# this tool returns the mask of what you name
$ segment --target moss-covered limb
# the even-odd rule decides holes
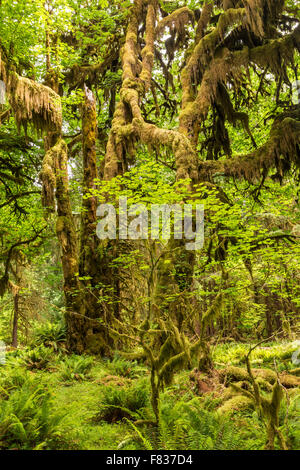
[[[282,38],[269,41],[265,45],[252,48],[245,47],[240,51],[236,51],[232,52],[225,48],[218,52],[218,56],[213,59],[205,69],[200,87],[195,98],[190,85],[192,73],[188,73],[188,68],[183,71],[182,80],[181,78],[183,93],[187,93],[183,99],[183,106],[180,115],[180,126],[184,129],[192,129],[196,122],[204,118],[213,102],[217,100],[217,93],[219,84],[225,83],[228,78],[239,78],[243,67],[247,66],[252,62],[264,68],[268,67],[270,71],[277,75],[282,75],[282,63],[289,64],[293,64],[294,54],[295,49],[300,50],[300,25],[292,33]],[[197,61],[197,46],[189,61]],[[207,34],[202,41],[209,36]],[[199,81],[194,79],[195,84]]]
[[[236,384],[232,384],[231,386],[233,390],[253,401],[257,410],[263,419],[267,420],[267,438],[266,449],[274,450],[275,439],[277,436],[281,450],[287,450],[288,448],[284,437],[279,428],[279,415],[280,407],[283,397],[283,384],[277,373],[273,372],[274,385],[273,385],[271,397],[266,398],[266,397],[262,395],[258,381],[256,380],[255,371],[252,367],[250,361],[251,352],[261,343],[258,344],[250,348],[248,353],[245,358],[247,370],[247,378],[251,384],[252,388],[252,391],[243,388]]]
[[[256,406],[260,412],[260,410],[262,405],[262,399],[259,386],[254,377],[250,361],[250,355],[254,348],[250,348],[249,352],[248,353],[245,358],[248,375],[253,388],[253,395],[255,402]]]
[[[276,169],[278,179],[282,179],[285,174],[290,170],[292,163],[299,167],[300,163],[299,155],[300,135],[300,120],[289,117],[282,116],[282,120],[279,118],[275,121],[270,134],[269,140],[262,146],[253,152],[246,155],[236,156],[223,162],[215,161],[216,162],[208,161],[199,163],[200,178],[211,180],[215,174],[222,174],[228,177],[243,178],[251,182],[257,182],[264,174],[265,176],[271,171]]]
[[[134,119],[133,124],[134,128],[142,143],[156,147],[164,146],[170,148],[175,156],[176,170],[177,179],[191,179],[193,183],[197,182],[198,176],[197,172],[198,162],[197,154],[193,148],[190,141],[187,136],[177,131],[165,129],[162,129],[154,125],[146,123],[141,119]]]
[[[262,68],[267,68],[276,75],[282,75],[282,63],[289,64],[293,64],[294,56],[294,51],[297,50],[300,52],[300,25],[298,25],[293,32],[281,38],[271,40],[264,45],[249,49],[249,61],[257,64]]]
[[[190,95],[185,101],[185,105],[182,109],[179,116],[180,122],[180,127],[183,129],[192,129],[197,121],[203,120],[206,116],[211,106],[216,99],[217,95],[217,90],[219,83],[225,82],[227,78],[233,76],[236,78],[240,75],[242,66],[248,63],[248,48],[244,48],[243,51],[237,51],[231,54],[227,49],[223,53],[223,57],[212,60],[210,64],[206,69],[203,76],[199,90],[195,99],[193,95]],[[188,90],[188,87],[183,78],[182,83],[183,89]]]
[[[183,364],[187,362],[187,358],[186,353],[187,352],[183,351],[181,352],[175,356],[171,357],[163,366],[160,370],[159,373],[159,377],[161,381],[166,380],[166,379],[171,373],[173,375],[176,370],[183,367]]]
[[[9,102],[18,125],[26,127],[28,123],[32,123],[38,131],[49,130],[59,132],[62,122],[62,114],[60,97],[50,88],[27,78],[22,77],[12,70],[7,70],[7,64],[0,58],[0,78],[4,81]]]
[[[214,7],[213,3],[209,0],[205,1],[205,2],[201,11],[200,17],[198,21],[196,29],[195,44],[198,44],[199,42],[204,36],[213,12],[213,7]]]
[[[201,328],[200,335],[200,349],[201,353],[199,359],[198,367],[200,371],[209,374],[214,370],[214,366],[211,351],[208,342],[205,340],[204,335],[208,325],[215,319],[220,315],[223,302],[223,297],[222,293],[218,293],[212,304],[203,315],[200,321]]]
[[[280,406],[284,396],[282,386],[277,378],[277,380],[273,387],[272,395],[270,399],[262,398],[262,402],[261,405],[263,413],[267,420],[267,441],[265,449],[270,450],[274,450],[275,437],[277,437],[281,450],[288,450],[288,446],[282,433],[279,428],[279,416]]]
[[[142,50],[142,70],[140,74],[140,79],[144,84],[144,94],[150,88],[152,75],[152,71],[154,59],[154,53],[155,45],[154,47],[155,35],[155,26],[157,14],[157,0],[151,0],[148,5],[146,20],[145,46]]]
[[[57,234],[61,244],[63,267],[65,276],[64,277],[68,284],[72,283],[75,275],[78,271],[78,252],[77,239],[73,219],[69,195],[67,161],[67,146],[64,140],[60,139],[52,149],[53,159],[55,159],[56,177],[56,190],[57,210],[58,216],[56,228]]]
[[[233,391],[238,394],[225,402],[225,404],[217,411],[221,413],[243,409],[245,404],[245,408],[252,408],[254,404],[261,415],[267,422],[267,441],[265,449],[274,450],[275,439],[277,436],[279,443],[281,450],[288,450],[287,444],[283,435],[279,428],[279,414],[281,402],[283,398],[283,392],[282,387],[277,378],[272,389],[272,394],[270,398],[266,398],[261,395],[259,386],[252,375],[251,384],[258,389],[252,392],[235,384],[230,385]]]
[[[124,104],[121,100],[117,105],[114,113],[114,117],[112,121],[112,125],[108,140],[105,157],[104,166],[104,179],[109,180],[115,177],[119,174],[122,174],[125,169],[124,153],[125,149],[125,144],[122,139],[120,139],[119,133],[122,127],[126,126],[126,114]]]
[[[172,149],[175,155],[178,179],[184,179],[189,178],[193,181],[197,181],[197,156],[190,143],[189,139],[178,132],[162,129],[144,122],[140,107],[140,99],[150,85],[154,50],[154,27],[156,19],[156,3],[152,0],[147,3],[146,34],[146,45],[142,52],[143,63],[141,72],[139,69],[137,36],[139,23],[142,13],[142,4],[139,0],[134,3],[126,36],[122,59],[123,76],[122,81],[122,87],[120,92],[121,102],[117,105],[107,147],[104,174],[105,178],[112,177],[120,172],[120,168],[124,167],[123,160],[129,148],[133,148],[135,136],[139,138],[141,142],[153,147],[167,146]],[[128,115],[125,106],[129,107],[132,117]]]
[[[55,92],[48,87],[44,86],[26,78],[20,77],[16,74],[12,74],[9,80],[8,91],[8,95],[11,106],[17,122],[20,125],[25,125],[29,122],[32,122],[35,126],[37,130],[60,130],[62,122],[62,118],[60,98]]]
[[[268,142],[254,152],[246,156],[229,160],[225,163],[224,174],[228,176],[234,173],[237,177],[241,176],[250,181],[257,181],[264,171],[266,175],[272,169],[276,169],[278,178],[281,179],[290,169],[293,163],[299,167],[300,161],[299,155],[300,135],[300,121],[286,116],[282,121],[276,121],[273,126]]]
[[[81,65],[76,64],[65,73],[64,74],[65,79],[68,84],[73,88],[78,87],[83,87],[85,82],[89,86],[99,83],[102,77],[105,73],[112,65],[114,61],[118,60],[119,56],[119,49],[122,42],[122,38],[116,35],[114,44],[111,44],[106,55],[101,63],[90,65]]]
[[[178,179],[192,178],[193,182],[197,180],[197,158],[188,138],[177,132],[158,128],[158,127],[145,123],[142,117],[140,106],[140,97],[145,93],[145,87],[140,85],[145,82],[146,88],[150,85],[154,48],[154,26],[156,18],[155,4],[151,1],[148,5],[146,25],[146,45],[142,53],[143,57],[143,61],[141,74],[139,74],[139,66],[137,58],[137,31],[138,23],[141,13],[141,5],[138,1],[134,5],[130,22],[128,28],[122,57],[123,73],[123,81],[120,94],[121,100],[116,109],[113,121],[112,129],[107,148],[105,168],[104,172],[106,177],[117,173],[124,154],[126,138],[130,141],[130,134],[133,130],[143,143],[152,146],[167,146],[172,149],[175,155]],[[134,127],[128,126],[130,122],[127,117],[123,102],[130,107],[133,119],[132,123]]]
[[[139,22],[141,21],[143,9],[143,0],[135,0],[131,10],[130,18],[127,30],[124,47],[121,52],[123,74],[122,75],[122,86],[120,92],[121,99],[117,105],[113,116],[112,125],[108,140],[106,151],[104,167],[104,179],[110,179],[125,171],[127,165],[126,158],[126,154],[132,154],[134,146],[134,138],[132,134],[132,128],[127,126],[131,124],[132,114],[141,118],[141,113],[139,105],[139,94],[144,88],[143,83],[138,80],[138,76],[141,71],[138,59],[138,48],[137,39]],[[150,63],[146,48],[144,55],[145,80],[148,81],[148,68]],[[149,12],[149,23],[152,23],[153,17]],[[148,38],[151,41],[152,34],[150,30]],[[129,105],[130,113],[126,108],[125,102]]]
[[[252,30],[259,36],[264,36],[264,24],[263,20],[264,8],[264,0],[244,0],[245,8],[247,15],[249,24]]]
[[[202,317],[201,321],[202,325],[202,332],[204,329],[209,323],[211,320],[216,319],[221,312],[221,308],[223,303],[223,297],[222,292],[218,293],[212,304],[208,310],[206,311]]]
[[[12,267],[11,262],[16,258],[17,248],[23,245],[28,245],[33,242],[37,240],[41,235],[41,233],[48,227],[44,226],[44,227],[35,233],[31,238],[23,240],[17,242],[12,244],[9,248],[6,253],[1,253],[5,255],[4,269],[4,273],[0,280],[0,297],[2,297],[6,290],[9,285],[9,273]]]
[[[239,112],[235,110],[228,92],[227,89],[223,83],[219,83],[216,92],[216,103],[220,105],[222,109],[222,113],[229,122],[235,126],[238,121],[240,121],[251,140],[254,147],[256,148],[257,146],[252,133],[249,126],[249,117],[247,113],[243,112]]]
[[[122,53],[122,67],[123,73],[122,77],[123,83],[122,87],[125,88],[126,80],[135,81],[140,71],[140,67],[138,61],[138,56],[137,39],[139,22],[140,22],[142,18],[143,6],[143,0],[135,0],[131,10],[131,13],[126,35],[124,47]]]
[[[201,344],[199,360],[198,364],[198,368],[200,372],[208,374],[208,375],[211,374],[214,369],[214,366],[213,359],[209,345],[206,341],[202,341]]]
[[[184,111],[188,104],[194,101],[195,97],[195,92],[197,84],[201,81],[204,71],[207,66],[212,59],[216,47],[223,37],[228,28],[237,22],[242,22],[245,15],[245,9],[230,9],[224,12],[220,17],[217,25],[212,32],[203,36],[193,50],[189,58],[186,67],[182,70],[181,80],[183,96],[182,97],[182,108]]]
[[[164,89],[165,93],[170,85],[174,94],[176,91],[173,76],[163,59],[163,56],[161,52],[156,48],[155,49],[155,59],[159,64],[161,67],[163,75],[165,79],[165,91]]]
[[[158,24],[156,28],[155,35],[158,39],[164,32],[167,27],[170,29],[178,31],[179,34],[181,34],[185,27],[189,22],[194,23],[194,14],[192,10],[191,10],[186,6],[175,10],[171,13],[163,18]]]

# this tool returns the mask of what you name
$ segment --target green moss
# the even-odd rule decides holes
[[[231,398],[225,402],[222,406],[218,408],[218,413],[221,414],[229,414],[251,409],[254,409],[254,405],[253,401],[249,398],[244,396],[236,395]]]

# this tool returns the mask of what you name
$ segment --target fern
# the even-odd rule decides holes
[[[66,340],[66,330],[65,326],[61,323],[54,323],[47,322],[40,325],[35,326],[35,344],[39,346],[42,345],[46,347],[49,347],[56,351],[64,348],[64,344]]]
[[[32,370],[36,369],[38,370],[47,369],[49,366],[52,359],[52,351],[48,349],[42,345],[32,350],[27,351],[23,353],[22,359],[24,364],[27,369]]]
[[[79,356],[73,355],[65,359],[65,361],[61,363],[60,368],[60,377],[64,382],[81,381],[90,378],[90,371],[92,367],[93,363],[93,358],[89,357]]]
[[[106,387],[100,405],[100,412],[95,416],[94,420],[98,421],[100,420],[104,420],[108,422],[115,422],[124,418],[139,419],[144,417],[143,413],[146,406],[149,404],[148,391],[143,380],[143,382],[133,386],[122,388]]]
[[[145,450],[154,450],[154,449],[151,443],[139,430],[131,421],[126,418],[123,419],[134,429],[134,430],[136,434],[140,440]]]
[[[64,442],[63,434],[59,427],[62,420],[63,416],[56,413],[53,409],[51,399],[51,395],[43,386],[33,387],[32,382],[26,381],[20,389],[12,392],[7,399],[0,402],[0,449],[7,449],[13,448],[22,449],[34,449],[57,448],[59,441]]]

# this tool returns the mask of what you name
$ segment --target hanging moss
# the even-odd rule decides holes
[[[61,130],[62,121],[62,117],[60,97],[49,87],[39,84],[27,78],[21,77],[13,71],[8,75],[7,86],[8,99],[12,108],[17,124],[25,128],[29,124],[33,124],[38,131],[50,130],[57,131]]]
[[[232,9],[221,14],[217,27],[210,33],[200,38],[198,43],[193,50],[192,54],[190,56],[186,66],[183,70],[181,77],[182,89],[183,94],[182,101],[182,106],[183,112],[189,103],[195,100],[195,87],[200,81],[204,73],[205,69],[213,57],[214,50],[219,42],[223,38],[226,31],[231,25],[238,21],[242,21],[245,14],[245,9]],[[210,78],[211,79],[215,80],[213,71]]]
[[[289,172],[293,164],[299,168],[300,166],[299,152],[300,140],[300,123],[295,114],[291,117],[287,117],[283,114],[277,118],[271,130],[269,140],[262,146],[253,152],[246,155],[236,156],[223,162],[216,162],[208,161],[200,163],[199,170],[202,178],[211,180],[214,174],[221,173],[225,176],[231,177],[242,178],[254,183],[260,180],[261,176],[266,176],[269,172],[275,169],[277,170],[275,177],[280,180]]]
[[[247,20],[250,28],[254,31],[256,35],[263,37],[267,33],[268,33],[273,20],[282,12],[284,6],[285,0],[243,0],[247,16]]]
[[[219,314],[221,313],[221,309],[223,301],[223,297],[222,293],[219,293],[216,297],[211,306],[204,314],[202,318],[202,322],[204,327],[208,325],[212,320],[216,319]]]
[[[54,193],[56,184],[56,180],[55,171],[57,164],[56,160],[60,149],[55,146],[46,152],[43,160],[41,173],[40,175],[42,182],[42,201],[43,207],[45,207],[54,212],[55,206],[55,198]]]
[[[175,30],[179,35],[183,35],[185,27],[189,22],[194,23],[194,14],[192,10],[190,10],[187,6],[177,9],[170,14],[163,18],[158,24],[155,32],[158,39],[165,31],[167,27],[171,30]]]

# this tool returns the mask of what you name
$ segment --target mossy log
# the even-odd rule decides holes
[[[229,366],[219,371],[220,380],[226,385],[235,382],[245,381],[249,381],[249,376],[247,370],[245,369],[233,366]],[[258,385],[262,379],[263,380],[262,385],[265,381],[272,385],[276,383],[277,377],[276,373],[269,369],[252,369],[253,376],[257,379]],[[281,373],[280,376],[280,380],[283,386],[287,388],[300,387],[300,378],[296,377],[293,375],[285,373]]]
[[[254,404],[253,400],[247,397],[240,395],[235,395],[224,403],[222,406],[218,408],[217,412],[220,414],[228,414],[244,410],[253,409],[254,409]]]

